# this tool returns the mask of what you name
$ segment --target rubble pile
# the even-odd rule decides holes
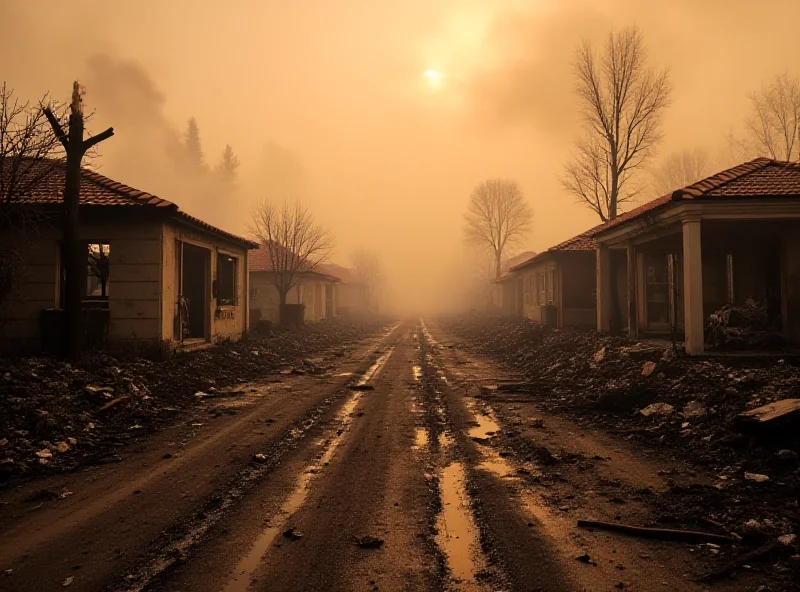
[[[0,358],[0,482],[13,476],[40,472],[69,470],[82,463],[96,463],[114,461],[114,447],[137,435],[154,429],[197,401],[195,394],[258,378],[280,369],[290,369],[295,373],[314,373],[315,365],[305,357],[347,345],[380,328],[379,321],[363,322],[330,321],[307,325],[298,329],[251,337],[235,343],[225,343],[203,350],[178,354],[162,359],[129,355],[114,357],[101,353],[86,355],[83,361],[76,365],[48,358]]]
[[[775,348],[785,345],[785,341],[779,331],[770,323],[766,305],[757,303],[751,299],[743,306],[727,304],[710,316],[706,328],[706,339],[714,348],[722,350],[763,349]]]
[[[778,407],[793,408],[791,399],[800,398],[800,367],[787,360],[729,357],[700,360],[681,355],[666,344],[633,343],[624,338],[568,329],[544,331],[525,319],[494,319],[474,316],[448,319],[443,324],[465,349],[491,357],[526,378],[520,396],[531,397],[546,411],[568,413],[576,423],[597,426],[613,434],[682,459],[687,467],[687,475],[703,473],[712,479],[704,485],[682,483],[677,477],[668,495],[653,499],[665,520],[691,525],[712,522],[756,542],[793,534],[800,530],[800,511],[797,493],[800,489],[800,413],[787,414],[788,423],[770,425],[759,432],[743,430],[740,414],[780,400]]]

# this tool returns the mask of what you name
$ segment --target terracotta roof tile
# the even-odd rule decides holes
[[[82,206],[153,207],[173,211],[175,217],[201,227],[207,230],[251,247],[256,247],[257,243],[220,229],[184,212],[174,203],[116,181],[88,169],[81,169],[80,200]],[[38,206],[58,205],[62,203],[65,177],[65,169],[63,161],[45,160],[28,165],[38,170],[30,169],[37,181],[20,198],[20,203]],[[10,160],[2,160],[0,170],[0,174],[9,175]]]
[[[270,250],[266,242],[256,249],[250,252],[248,259],[248,271],[253,272],[273,272],[274,268]],[[321,264],[313,265],[306,262],[296,271],[303,274],[312,274],[336,281],[340,279],[336,274],[330,273],[327,267]],[[277,253],[287,256],[289,255],[294,256],[289,250],[274,242],[272,249],[277,249]]]

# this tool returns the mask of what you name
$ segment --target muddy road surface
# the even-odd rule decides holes
[[[405,591],[756,590],[760,584],[758,570],[709,582],[701,580],[726,546],[647,540],[604,531],[576,528],[578,518],[648,522],[648,492],[658,492],[680,468],[642,455],[629,444],[507,402],[500,396],[481,396],[501,380],[514,380],[489,363],[458,350],[434,321],[415,319],[401,322],[343,355],[326,357],[327,372],[319,375],[276,375],[209,397],[191,416],[144,442],[118,451],[122,462],[32,481],[0,493],[0,590],[12,592],[58,590],[245,592],[250,591]]]

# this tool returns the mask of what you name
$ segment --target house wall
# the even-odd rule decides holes
[[[82,242],[93,243],[106,243],[110,245],[109,262],[108,299],[109,319],[108,338],[111,342],[132,339],[156,342],[159,338],[160,314],[159,298],[161,283],[160,275],[161,249],[160,222],[132,221],[121,224],[82,224],[79,231]],[[54,226],[44,223],[24,237],[20,234],[9,234],[2,238],[6,244],[14,244],[22,255],[23,265],[14,289],[0,308],[0,337],[5,348],[37,348],[40,343],[40,319],[42,309],[60,307],[60,248],[61,232]]]
[[[560,294],[558,290],[557,271],[556,262],[546,259],[528,266],[517,272],[523,284],[523,293],[522,312],[524,316],[539,323],[543,322],[543,306],[551,302],[560,307]],[[544,273],[544,295],[541,294],[539,275]]]
[[[279,324],[280,316],[280,300],[278,291],[274,284],[271,273],[265,272],[250,272],[250,279],[251,290],[250,299],[250,308],[254,310],[260,310],[261,320],[268,320],[275,324]],[[304,316],[306,322],[315,322],[326,318],[325,299],[325,284],[332,285],[333,282],[321,279],[311,278],[304,278],[299,284],[291,289],[287,295],[287,304],[306,304]],[[336,308],[336,300],[334,295],[334,315]]]
[[[161,225],[161,233],[163,249],[161,257],[163,264],[160,275],[163,289],[163,297],[161,303],[160,336],[166,343],[179,341],[179,332],[177,328],[178,300],[180,285],[180,273],[179,250],[181,242],[207,249],[210,253],[210,276],[211,281],[217,278],[217,256],[222,253],[237,258],[236,296],[234,305],[219,306],[209,287],[208,292],[207,319],[211,320],[207,328],[207,337],[213,342],[230,339],[234,340],[239,339],[248,327],[249,297],[247,265],[247,248],[219,236],[170,222]]]

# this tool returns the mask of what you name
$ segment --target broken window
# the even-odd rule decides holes
[[[87,272],[86,295],[87,299],[108,299],[108,284],[110,268],[109,262],[110,250],[110,245],[107,243],[89,243],[87,255]]]
[[[218,254],[217,271],[216,296],[218,306],[232,306],[236,304],[237,282],[237,258],[223,254]]]

